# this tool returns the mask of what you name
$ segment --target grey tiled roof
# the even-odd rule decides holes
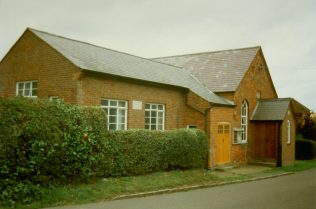
[[[266,99],[258,100],[257,104],[251,116],[251,121],[283,121],[287,113],[287,111],[291,102],[291,98],[285,98],[283,99]]]
[[[147,81],[181,87],[189,89],[206,100],[212,103],[224,105],[232,105],[232,102],[216,95],[204,86],[186,70],[176,67],[143,58],[120,52],[97,46],[83,42],[70,39],[44,32],[32,29],[28,29],[31,31],[48,44],[64,56],[74,64],[80,68],[85,70],[99,72],[129,78]]]
[[[254,58],[260,49],[259,45],[258,47],[245,48],[212,52],[209,52],[193,54],[175,56],[158,58],[152,59],[164,63],[165,63],[184,68],[188,70],[195,76],[209,89],[214,92],[227,92],[236,91],[238,86],[245,74]]]

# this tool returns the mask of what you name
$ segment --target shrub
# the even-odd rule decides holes
[[[106,131],[106,114],[101,108],[84,108],[64,103],[60,101],[54,102],[17,98],[6,100],[0,98],[0,201],[13,204],[17,201],[25,203],[40,198],[40,187],[52,184],[65,184],[85,181],[92,178],[115,176],[125,176],[145,174],[152,172],[172,169],[203,168],[207,162],[207,136],[199,130],[185,129],[166,131],[133,130],[121,131]]]
[[[179,129],[181,130],[163,131],[135,130],[119,131],[110,132],[106,134],[103,147],[104,159],[103,164],[104,168],[99,170],[105,171],[104,176],[116,176],[137,175],[157,171],[180,168],[181,169],[203,167],[207,164],[207,138],[205,134],[199,130],[185,129]]]
[[[308,160],[315,159],[316,157],[316,144],[315,142],[311,140],[299,139],[300,140],[296,140],[296,149],[295,151],[296,159],[301,160]]]
[[[105,114],[103,110],[92,108],[81,108],[61,102],[51,102],[47,101],[18,98],[7,100],[0,98],[0,176],[0,199],[6,199],[11,196],[11,202],[19,200],[24,202],[23,196],[36,199],[38,194],[38,187],[33,185],[47,185],[53,183],[58,183],[75,181],[84,179],[97,175],[97,171],[93,169],[96,162],[92,153],[96,153],[95,145],[102,139],[100,137],[105,130]]]

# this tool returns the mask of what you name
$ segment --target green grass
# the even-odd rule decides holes
[[[271,169],[266,172],[281,172],[279,171],[288,172],[297,172],[309,169],[314,168],[316,167],[316,160],[296,160],[294,165],[290,166],[279,167]]]
[[[41,200],[28,205],[16,205],[15,208],[22,209],[34,209],[46,207],[50,207],[64,205],[79,204],[109,200],[121,195],[164,189],[192,185],[212,183],[223,181],[219,179],[209,171],[201,169],[193,170],[179,171],[181,170],[166,172],[159,172],[148,175],[131,177],[113,178],[104,179],[95,181],[88,184],[72,185],[61,187],[52,187],[43,189],[43,196]]]
[[[238,180],[245,180],[251,178],[251,176],[231,173],[229,172],[216,172],[200,169],[193,170],[179,170],[167,172],[159,172],[147,175],[130,177],[114,178],[110,178],[97,180],[88,184],[72,185],[61,187],[55,187],[45,188],[42,190],[43,194],[42,198],[38,201],[28,205],[16,205],[15,208],[20,209],[34,209],[65,205],[80,204],[110,200],[118,196],[142,192],[158,190],[177,187],[203,184],[207,184],[223,182],[230,182]],[[262,173],[296,172],[316,167],[316,160],[309,160],[307,161],[296,161],[295,165],[286,167],[273,168],[267,171],[263,171]]]

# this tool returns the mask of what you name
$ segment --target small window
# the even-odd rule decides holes
[[[188,125],[187,128],[190,129],[197,129],[197,125]]]
[[[105,111],[107,116],[107,122],[108,130],[126,130],[127,128],[127,101],[121,100],[113,100],[103,99],[105,100],[101,100],[101,109],[102,107]]]
[[[16,85],[16,94],[17,96],[28,97],[36,98],[37,96],[37,81],[25,81],[23,82],[17,82]]]
[[[154,130],[164,130],[165,116],[165,106],[162,104],[145,104],[145,129]]]
[[[290,144],[291,142],[291,123],[288,119],[287,121],[287,144]]]

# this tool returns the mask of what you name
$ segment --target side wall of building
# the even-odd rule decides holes
[[[122,78],[96,73],[84,73],[78,81],[78,104],[85,105],[101,106],[101,99],[112,99],[128,101],[128,117],[127,115],[128,122],[127,129],[133,129],[135,128],[140,129],[145,127],[145,110],[144,108],[146,103],[161,104],[165,104],[165,129],[185,128],[189,125],[194,125],[201,130],[205,130],[205,114],[194,109],[186,105],[188,92],[184,89],[163,85],[154,84],[145,82]],[[141,109],[133,109],[133,101],[141,102]]]
[[[284,166],[293,165],[295,161],[295,143],[296,125],[295,116],[291,108],[289,108],[283,121],[281,126],[282,132],[281,131],[282,149],[282,166]],[[288,132],[288,128],[290,128],[290,139],[288,143],[288,138],[289,134]]]
[[[23,81],[31,81],[38,80],[38,98],[48,98],[51,96],[58,96],[67,102],[76,103],[77,78],[80,72],[75,66],[52,48],[36,36],[31,31],[26,31],[13,47],[10,50],[0,63],[0,96],[7,98],[16,96],[16,83]]]
[[[268,68],[265,61],[261,49],[252,62],[249,68],[246,72],[236,91],[234,92],[230,92],[218,93],[218,95],[223,96],[234,101],[235,105],[236,105],[232,114],[231,120],[232,132],[234,128],[241,128],[241,109],[243,102],[247,102],[248,106],[248,122],[247,143],[243,144],[232,144],[231,153],[231,161],[236,162],[241,164],[246,163],[251,157],[251,143],[255,133],[251,131],[254,127],[249,120],[259,98],[264,99],[273,98],[277,98],[273,83],[270,76]]]

